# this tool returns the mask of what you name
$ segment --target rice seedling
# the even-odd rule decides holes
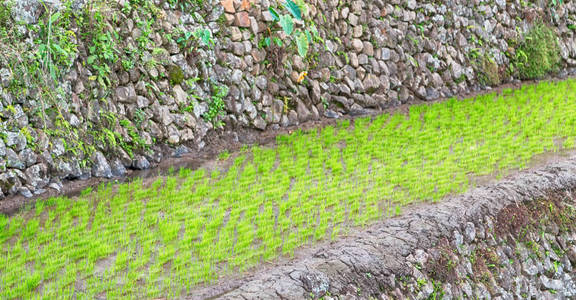
[[[420,201],[439,201],[446,196],[464,192],[474,185],[474,177],[487,175],[502,176],[511,170],[525,168],[536,154],[574,149],[576,120],[575,79],[559,82],[546,82],[462,100],[451,99],[444,102],[410,107],[408,113],[385,114],[375,117],[341,121],[337,125],[279,136],[274,147],[246,147],[238,153],[218,156],[222,166],[212,170],[174,170],[168,175],[146,184],[141,178],[128,183],[102,185],[95,189],[88,189],[75,198],[58,197],[39,202],[34,209],[26,210],[12,217],[0,216],[0,298],[94,298],[102,295],[112,298],[176,297],[189,292],[196,284],[212,282],[227,274],[244,271],[262,262],[271,260],[281,255],[292,256],[298,248],[325,239],[336,239],[355,226],[365,226],[376,220],[401,214],[405,205]]]

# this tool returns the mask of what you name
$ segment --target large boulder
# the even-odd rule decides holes
[[[92,176],[97,177],[112,178],[113,176],[111,168],[108,162],[102,153],[98,151],[99,152],[95,152],[92,156]]]
[[[58,11],[64,8],[66,1],[60,0],[15,0],[11,9],[11,14],[15,21],[20,22],[27,24],[36,24],[39,20],[42,15],[46,10],[53,11]],[[71,6],[73,10],[77,11],[83,8],[87,0],[73,0]]]

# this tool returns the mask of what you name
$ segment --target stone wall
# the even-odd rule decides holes
[[[121,176],[129,169],[148,169],[169,155],[204,149],[208,135],[218,132],[247,128],[271,130],[319,118],[336,118],[376,111],[416,100],[429,100],[475,91],[514,80],[509,60],[516,55],[515,48],[529,29],[540,20],[553,26],[559,36],[561,71],[576,66],[576,44],[573,31],[576,3],[567,0],[559,6],[521,1],[445,1],[317,0],[307,1],[306,24],[314,24],[318,32],[305,58],[298,55],[294,45],[265,46],[263,40],[272,35],[285,39],[268,10],[271,1],[208,0],[204,1],[177,0],[167,1],[124,0],[72,1],[68,7],[65,1],[46,1],[46,6],[35,0],[17,0],[11,11],[16,30],[21,36],[23,53],[33,53],[42,37],[38,26],[51,14],[66,7],[85,17],[83,23],[73,17],[68,29],[75,34],[71,41],[78,47],[52,95],[37,87],[17,72],[7,56],[0,60],[0,196],[19,194],[29,197],[51,188],[59,190],[63,180]],[[116,59],[94,58],[94,27],[106,33],[114,43]],[[189,36],[198,30],[208,30],[210,38],[206,44]],[[109,69],[103,77],[93,61]],[[181,9],[185,3],[195,3],[193,8]],[[94,9],[102,9],[100,18],[95,18]]]
[[[423,205],[413,208],[399,217],[384,220],[373,226],[352,233],[332,243],[297,252],[289,263],[267,268],[240,280],[221,280],[213,286],[198,289],[190,293],[189,299],[573,299],[576,295],[576,277],[574,270],[576,263],[576,193],[576,157],[539,170],[521,173],[514,177],[496,184],[476,189],[434,205]]]

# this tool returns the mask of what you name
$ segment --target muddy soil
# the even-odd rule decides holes
[[[478,188],[459,196],[451,197],[435,204],[415,204],[406,208],[401,216],[387,219],[367,227],[353,230],[348,235],[333,242],[327,242],[297,250],[293,259],[282,258],[273,263],[261,265],[254,270],[227,278],[222,278],[216,283],[196,287],[186,299],[300,299],[317,298],[328,295],[334,296],[345,295],[347,299],[365,299],[369,297],[379,297],[385,290],[391,288],[387,284],[391,277],[399,278],[412,276],[413,271],[406,262],[406,257],[417,249],[448,248],[447,244],[454,231],[459,231],[468,223],[476,223],[487,218],[494,218],[501,234],[513,233],[522,224],[521,219],[507,227],[498,224],[509,222],[509,211],[517,211],[513,208],[532,207],[553,195],[563,195],[568,191],[576,189],[576,155],[545,167],[522,171],[497,183]],[[540,207],[549,207],[547,203]],[[356,295],[361,290],[361,296]]]
[[[188,168],[193,169],[212,166],[219,154],[225,151],[232,153],[238,151],[243,145],[251,145],[274,146],[276,136],[289,134],[298,129],[304,130],[323,127],[336,124],[342,120],[353,120],[359,117],[374,116],[384,113],[407,113],[410,106],[418,104],[442,102],[449,98],[444,98],[431,101],[425,101],[417,99],[409,103],[381,110],[371,110],[367,109],[353,112],[338,119],[321,118],[320,120],[310,121],[294,126],[282,128],[270,129],[263,131],[247,128],[232,128],[225,131],[210,131],[206,138],[206,146],[202,149],[197,149],[196,145],[186,144],[193,151],[178,157],[171,156],[175,150],[165,145],[160,146],[163,157],[162,161],[151,169],[145,170],[128,170],[126,177],[109,179],[91,177],[85,180],[62,180],[63,187],[60,192],[48,187],[45,193],[28,198],[18,195],[10,196],[0,201],[0,213],[7,215],[12,215],[25,207],[32,207],[39,200],[57,196],[64,196],[73,197],[79,195],[81,191],[87,188],[94,188],[103,183],[124,182],[138,177],[145,178],[151,178],[161,175],[167,174],[170,169]],[[479,91],[458,95],[457,98],[462,99],[474,97],[481,94],[496,92],[498,93],[507,88],[518,88],[524,85],[536,84],[536,81],[525,81],[505,84],[493,89]],[[482,178],[482,184],[491,180]],[[556,161],[558,157],[552,157],[550,161]],[[553,80],[562,80],[567,78],[558,78]],[[550,162],[547,160],[542,163]]]

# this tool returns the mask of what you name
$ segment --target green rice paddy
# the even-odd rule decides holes
[[[130,183],[103,185],[72,199],[61,197],[39,202],[36,206],[11,217],[0,217],[0,298],[126,298],[175,297],[183,295],[199,284],[213,282],[221,276],[239,272],[282,255],[291,256],[297,248],[320,240],[336,238],[354,226],[358,226],[401,213],[402,206],[419,201],[437,201],[450,194],[461,193],[473,186],[473,178],[484,175],[501,175],[514,168],[524,168],[536,154],[575,148],[576,102],[576,80],[548,82],[470,99],[411,106],[408,114],[396,113],[341,122],[337,125],[278,137],[275,147],[252,147],[229,157],[222,167],[211,170],[181,170],[176,174],[160,178],[149,185],[138,179]]]

